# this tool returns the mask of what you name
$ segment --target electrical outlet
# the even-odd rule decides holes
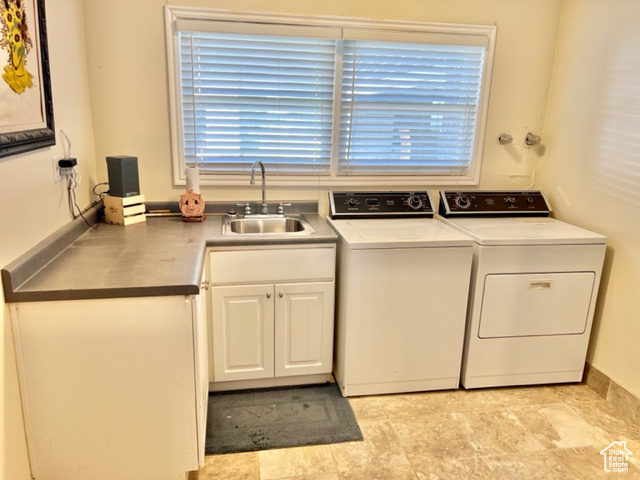
[[[65,158],[61,155],[57,155],[52,158],[53,171],[54,183],[57,183],[61,181],[61,176],[60,169],[58,164],[59,160]]]

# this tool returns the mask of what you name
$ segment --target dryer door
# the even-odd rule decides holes
[[[482,307],[478,334],[479,338],[490,338],[536,336],[581,334],[585,331],[594,288],[595,272],[568,272],[566,273],[534,274],[492,274],[485,277]]]

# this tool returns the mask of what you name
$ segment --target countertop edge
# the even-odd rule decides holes
[[[200,288],[198,284],[159,286],[144,287],[124,288],[118,288],[120,287],[100,289],[66,290],[38,291],[15,291],[11,293],[11,298],[5,298],[6,303],[41,302],[51,301],[82,300],[113,298],[146,297],[159,296],[178,296],[182,295],[186,296],[199,294]]]

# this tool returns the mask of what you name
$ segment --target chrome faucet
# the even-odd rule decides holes
[[[262,196],[261,207],[260,214],[268,214],[268,209],[266,201],[266,192],[265,173],[265,169],[264,165],[262,161],[256,160],[253,165],[251,172],[250,184],[255,186],[255,171],[257,166],[260,166],[261,170],[262,180]]]

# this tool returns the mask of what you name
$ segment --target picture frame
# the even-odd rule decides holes
[[[50,73],[50,62],[48,49],[45,0],[1,0],[0,13],[8,13],[11,20],[16,18],[25,20],[26,30],[30,35],[23,43],[29,43],[29,55],[24,54],[23,61],[33,79],[30,85],[20,92],[20,87],[12,86],[5,76],[0,76],[0,158],[11,156],[50,146],[55,145],[55,134],[53,102]],[[6,43],[0,51],[0,75],[4,71],[9,74],[7,68],[11,68],[11,49]],[[9,28],[6,17],[0,19],[0,27]],[[9,56],[6,68],[2,61],[7,52]],[[16,8],[21,8],[23,13],[16,15]],[[11,5],[12,11],[8,12],[5,5]]]

